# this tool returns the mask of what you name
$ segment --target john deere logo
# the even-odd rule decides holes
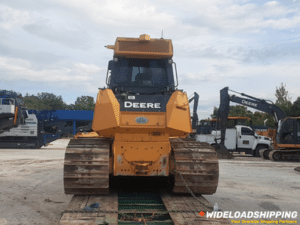
[[[134,120],[138,123],[141,124],[146,124],[148,122],[148,118],[144,117],[138,117]]]

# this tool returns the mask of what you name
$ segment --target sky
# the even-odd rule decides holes
[[[113,51],[103,47],[114,44],[116,37],[137,37],[141,34],[148,34],[153,38],[160,38],[163,30],[163,38],[172,39],[174,52],[173,60],[176,62],[179,80],[179,89],[183,89],[191,97],[195,91],[200,95],[198,113],[200,119],[207,118],[212,114],[214,106],[219,106],[220,90],[227,86],[232,90],[276,102],[275,91],[283,82],[286,86],[293,103],[300,94],[300,0],[280,0],[276,1],[258,0],[153,0],[42,0],[0,0],[0,89],[14,90],[24,95],[48,92],[60,95],[67,104],[74,103],[77,97],[88,94],[96,99],[98,88],[104,88],[108,62],[113,56]]]

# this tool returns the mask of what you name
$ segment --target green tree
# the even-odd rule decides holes
[[[68,109],[77,110],[94,110],[95,107],[94,98],[90,96],[80,96],[82,97],[77,97],[76,102],[75,100],[75,104],[70,104],[68,107]]]
[[[248,118],[252,119],[253,113],[251,111],[247,110],[247,107],[245,106],[240,105],[236,105],[234,106],[230,106],[230,110],[228,116],[229,117],[250,117]],[[218,118],[218,107],[214,107],[213,114],[211,114],[212,119],[214,119]]]
[[[252,125],[263,126],[265,121],[266,121],[266,126],[270,127],[274,127],[274,120],[273,116],[269,115],[271,114],[256,111],[256,113],[255,111],[252,117]]]
[[[270,115],[269,114],[257,111],[253,113],[249,110],[248,110],[246,106],[240,105],[236,105],[234,106],[230,106],[230,111],[228,115],[230,117],[246,117],[250,118],[252,126],[253,125],[262,126],[264,125],[264,121],[267,119],[266,125],[270,127],[274,127],[274,118]],[[217,118],[218,112],[218,107],[214,107],[213,115],[212,113],[211,115],[212,119]],[[250,121],[247,121],[245,125],[250,125]],[[232,126],[231,122],[227,125]],[[300,96],[299,99],[300,101]],[[300,108],[300,103],[299,106]]]
[[[250,110],[247,110],[247,107],[242,105],[237,105],[233,106],[230,106],[229,116],[233,117],[237,117],[239,116],[252,118],[253,114]]]
[[[299,117],[300,115],[300,97],[297,98],[297,99],[293,104],[291,108],[291,116],[295,117]]]
[[[286,85],[282,83],[281,83],[280,87],[276,87],[276,91],[275,95],[277,99],[276,100],[275,104],[279,107],[285,112],[287,116],[291,116],[291,110],[292,104],[291,99],[292,99],[289,95],[287,90],[286,89]]]
[[[247,110],[247,107],[242,105],[236,105],[234,106],[230,106],[230,108],[228,116],[232,117],[236,117],[240,116],[244,117],[245,116],[251,118],[253,114],[251,111]],[[212,119],[216,119],[218,116],[218,112],[219,108],[218,107],[214,107],[213,112],[213,114],[211,114]]]
[[[213,119],[217,119],[218,117],[218,107],[214,107],[213,112],[213,114],[211,114],[211,118]]]
[[[247,110],[247,107],[245,106],[240,105],[236,105],[234,106],[230,106],[230,110],[228,116],[232,117],[236,117],[240,116],[244,117],[245,116],[251,118],[253,114],[251,111]],[[214,107],[213,112],[213,114],[211,114],[212,119],[216,119],[218,116],[218,112],[219,108],[218,107]]]
[[[56,96],[55,94],[51,93],[41,92],[43,93],[38,93],[37,96],[33,95],[29,95],[28,92],[24,98],[24,102],[26,106],[28,109],[53,110],[61,110],[66,108],[66,102],[65,104],[61,96]]]
[[[33,95],[29,95],[27,92],[25,96],[23,99],[25,104],[28,110],[29,109],[40,109],[40,105],[38,97]]]
[[[52,93],[48,93],[45,92],[41,93],[40,93],[37,95],[41,102],[43,104],[45,109],[58,110],[64,109],[66,108],[66,104],[64,103],[62,98],[61,96],[57,96]]]
[[[266,116],[264,115],[265,114],[257,111],[253,113],[252,120],[252,124],[255,125],[264,125],[264,121],[266,118]]]

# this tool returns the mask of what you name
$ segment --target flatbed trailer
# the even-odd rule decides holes
[[[106,195],[74,195],[66,209],[63,213],[59,223],[60,225],[81,224],[85,225],[96,224],[123,225],[135,224],[148,225],[199,225],[204,224],[208,225],[231,224],[227,219],[219,218],[207,218],[198,214],[202,211],[205,212],[212,211],[212,205],[202,196],[197,196],[197,198],[190,195],[178,195],[167,193],[140,193],[136,192],[130,193],[126,192],[120,193],[113,192]],[[96,205],[100,207],[92,207]]]

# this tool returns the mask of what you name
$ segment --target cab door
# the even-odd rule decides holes
[[[300,119],[297,118],[296,121],[296,134],[297,144],[300,144]]]
[[[247,127],[241,127],[241,131],[240,129],[237,139],[238,148],[243,148],[252,149],[255,139],[254,132],[253,130]]]

